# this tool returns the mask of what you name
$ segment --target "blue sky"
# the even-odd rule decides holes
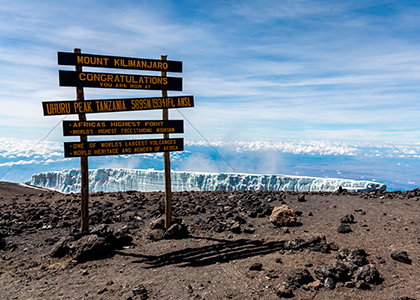
[[[414,1],[183,1],[50,1],[0,0],[0,157],[1,172],[14,163],[25,166],[31,162],[45,166],[59,160],[65,165],[61,150],[62,142],[76,139],[63,137],[60,122],[63,116],[43,117],[41,101],[75,100],[75,88],[58,86],[58,70],[73,70],[72,66],[57,66],[57,51],[72,52],[75,47],[86,53],[158,59],[163,53],[171,60],[183,61],[184,73],[170,75],[183,77],[183,92],[169,92],[169,95],[195,95],[195,107],[180,111],[202,134],[216,144],[244,140],[252,151],[263,151],[266,138],[275,151],[303,155],[376,157],[375,166],[384,165],[387,158],[403,160],[393,162],[394,173],[383,180],[392,181],[405,173],[404,184],[418,185],[420,176],[414,168],[420,155],[420,134],[418,117],[420,109],[420,4]],[[85,88],[85,99],[99,99],[159,96],[160,91],[96,89]],[[161,118],[161,111],[128,113],[94,114],[86,116],[91,120],[118,119],[144,120]],[[289,163],[280,163],[276,168],[252,168],[251,172],[271,172],[319,176],[323,174],[298,166],[282,168]],[[186,122],[184,138],[202,142],[200,135]],[[21,157],[51,131],[41,147],[49,147],[48,151],[38,147],[26,161]],[[327,176],[345,176],[343,169],[327,159],[323,165],[330,164],[332,171]],[[205,156],[197,155],[194,162],[179,166],[198,171],[193,165]],[[203,166],[202,171],[232,171],[222,167]],[[170,112],[170,119],[184,119],[178,111]],[[237,153],[245,153],[235,144],[227,144]],[[141,70],[135,74],[158,75]],[[365,178],[380,180],[375,173]],[[299,165],[298,158],[289,160]],[[69,116],[65,120],[74,120],[76,116]],[[355,179],[365,177],[359,172]]]
[[[2,108],[0,112],[0,136],[41,139],[62,117],[42,117],[41,102],[47,100],[72,100],[75,96],[75,88],[58,87],[58,69],[73,69],[57,65],[57,51],[72,52],[77,46],[85,53],[104,54],[145,58],[159,58],[161,54],[168,54],[168,59],[183,61],[184,91],[177,94],[195,95],[196,108],[181,111],[206,137],[229,139],[246,138],[311,139],[416,142],[420,140],[418,117],[420,88],[420,10],[415,1],[117,1],[0,1],[0,99]],[[85,97],[89,99],[158,96],[159,92],[99,89],[85,89]],[[135,119],[160,118],[160,112],[129,113],[88,115],[88,119],[120,118]],[[59,141],[63,139],[59,128],[51,134],[51,139]],[[186,123],[186,136],[198,137],[197,133]],[[169,116],[174,119],[183,118],[174,110]]]

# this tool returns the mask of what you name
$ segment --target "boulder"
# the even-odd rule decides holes
[[[89,234],[91,235],[86,235],[76,241],[71,243],[69,246],[71,253],[72,257],[76,260],[80,262],[96,259],[102,258],[109,254],[111,250],[111,247],[109,243],[107,243],[105,238],[94,234]]]
[[[294,210],[286,205],[283,205],[279,207],[275,207],[272,212],[270,218],[270,222],[276,226],[294,226],[296,223],[297,216]]]

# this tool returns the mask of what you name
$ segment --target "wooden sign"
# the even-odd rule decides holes
[[[178,61],[158,60],[139,58],[121,57],[79,53],[63,52],[58,52],[58,65],[66,65],[83,66],[92,67],[111,68],[126,69],[147,70],[151,71],[182,72],[182,62]]]
[[[163,152],[184,151],[183,138],[176,138],[174,139],[160,139],[138,140],[124,140],[102,141],[76,142],[68,142],[64,143],[64,157],[77,157],[98,156],[121,155],[144,153]]]
[[[194,96],[182,96],[180,97],[165,97],[143,98],[108,99],[89,100],[81,101],[56,101],[42,102],[44,116],[69,114],[90,113],[100,113],[113,112],[130,111],[179,108],[194,107]]]
[[[165,90],[182,91],[182,78],[176,77],[147,76],[131,74],[100,73],[83,72],[67,71],[59,70],[59,85],[62,86],[83,87],[100,88],[127,89]]]
[[[118,121],[63,121],[63,135],[66,136],[89,135],[111,135],[144,134],[184,133],[183,120],[164,120],[134,121],[122,120]]]

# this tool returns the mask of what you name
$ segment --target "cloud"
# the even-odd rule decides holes
[[[348,139],[371,140],[417,141],[420,137],[417,119],[420,71],[418,7],[407,3],[359,1],[247,1],[235,2],[217,1],[209,3],[165,1],[120,1],[117,6],[113,1],[66,2],[16,0],[0,8],[2,27],[0,31],[0,65],[2,69],[0,76],[0,128],[4,136],[26,138],[45,135],[60,119],[42,116],[41,102],[47,100],[70,100],[75,98],[74,88],[59,87],[57,70],[72,67],[57,66],[56,51],[71,51],[76,47],[82,48],[83,52],[150,58],[159,58],[160,54],[168,54],[170,59],[183,61],[184,94],[194,94],[197,107],[186,111],[186,116],[208,137],[238,136],[248,138]],[[119,98],[135,96],[158,96],[159,92],[89,89],[85,89],[86,98],[95,99]],[[154,112],[142,112],[137,118],[157,117]],[[53,134],[54,140],[61,140],[58,128]],[[133,114],[120,114],[122,119],[132,118]],[[197,136],[194,132],[187,128],[186,133]],[[106,118],[88,115],[88,119]]]

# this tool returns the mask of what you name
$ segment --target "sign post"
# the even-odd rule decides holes
[[[170,153],[165,151],[164,156],[164,160],[165,182],[165,229],[167,229],[171,226],[172,220],[172,214],[171,191],[171,176]],[[163,108],[162,113],[162,120],[168,120],[169,116],[168,109]],[[168,97],[167,90],[162,90],[162,97]],[[161,55],[161,61],[167,61],[167,55]],[[167,73],[166,71],[161,71],[161,77],[166,77]],[[164,133],[163,136],[164,139],[169,139],[169,133]]]
[[[81,234],[89,230],[89,208],[88,210],[89,202],[89,180],[88,157],[86,156],[80,158],[81,170]],[[84,101],[84,92],[83,87],[76,87],[77,101]],[[85,113],[78,113],[79,121],[86,121],[86,117]],[[87,135],[80,135],[80,142],[87,142]],[[75,66],[76,72],[82,72],[82,66]],[[73,53],[81,53],[81,49],[75,48]]]
[[[167,55],[161,55],[161,60],[87,54],[81,53],[81,49],[75,48],[73,53],[69,52],[58,52],[58,65],[75,65],[75,71],[59,70],[59,85],[76,87],[76,101],[54,101],[42,102],[44,116],[70,114],[78,114],[78,121],[63,121],[63,136],[80,136],[80,142],[64,142],[64,157],[80,157],[81,171],[81,235],[89,230],[89,180],[88,157],[93,156],[124,155],[130,154],[164,152],[165,189],[165,229],[169,228],[172,222],[171,185],[170,152],[184,150],[184,138],[170,138],[169,134],[184,133],[183,120],[169,120],[168,109],[187,107],[194,107],[194,96],[182,96],[168,97],[168,90],[182,91],[182,77],[168,77],[167,72],[182,72],[182,61],[167,61]],[[162,90],[162,97],[84,100],[84,87],[95,88]],[[149,110],[162,109],[162,120],[101,120],[87,121],[86,113],[98,113]],[[117,135],[120,134],[163,134],[163,139],[121,140],[88,141],[87,135]],[[138,70],[161,71],[161,76],[149,76],[130,74],[102,73],[83,72],[82,66],[89,67],[112,68]]]

